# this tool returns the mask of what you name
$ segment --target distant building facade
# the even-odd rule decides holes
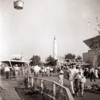
[[[88,50],[88,52],[83,53],[83,61],[87,63],[89,62],[92,63],[95,55],[95,51],[93,50]]]
[[[100,35],[98,36],[96,36],[92,38],[88,39],[84,41],[83,42],[92,50],[88,50],[88,52],[84,53],[83,54],[83,61],[89,63],[90,63],[95,67],[100,66]]]

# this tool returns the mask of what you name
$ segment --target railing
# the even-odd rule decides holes
[[[58,83],[57,82],[46,79],[44,79],[37,77],[28,77],[28,87],[32,87],[30,88],[34,87],[34,89],[38,90],[44,95],[54,100],[74,100],[74,99],[69,90],[67,87],[62,86]]]

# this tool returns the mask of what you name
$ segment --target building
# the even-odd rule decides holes
[[[91,49],[89,50],[88,51],[88,52],[83,53],[83,61],[86,62],[90,63],[94,66],[100,66],[100,35],[93,37],[89,39],[82,41]]]
[[[95,55],[95,51],[93,50],[88,50],[88,52],[83,53],[83,61],[87,63],[88,62],[92,63],[93,61],[93,59]]]

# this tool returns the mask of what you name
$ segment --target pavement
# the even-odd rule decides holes
[[[4,76],[0,76],[0,100],[21,100],[15,89],[15,87],[19,86],[18,85],[18,81],[22,82],[21,81],[20,79],[16,80],[11,80],[5,79],[5,77]],[[74,99],[77,100],[96,100],[94,99],[99,100],[100,100],[100,94],[95,93],[87,91],[84,92],[84,97],[78,96],[80,97],[75,96]],[[58,82],[58,80],[57,75],[54,75],[53,73],[53,75],[49,77],[45,76],[43,78],[40,74],[39,77],[46,79],[48,79]],[[88,78],[86,84],[89,85],[96,84],[100,84],[100,79],[96,80],[96,82],[92,81],[94,82],[90,82],[90,81]],[[66,79],[64,79],[64,86],[69,86],[69,81]]]
[[[4,76],[0,76],[0,100],[21,100],[19,96],[15,90],[15,88],[18,84],[19,83],[14,80],[10,80],[6,79],[5,78]]]

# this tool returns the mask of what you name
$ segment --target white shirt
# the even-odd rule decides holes
[[[98,70],[96,68],[94,71],[95,74],[98,74]]]
[[[10,69],[7,65],[4,70],[5,72],[10,71]]]
[[[39,72],[41,68],[40,67],[36,65],[34,68],[35,73],[36,72]]]
[[[84,73],[82,69],[79,69],[79,73],[80,71],[82,76]]]
[[[86,78],[85,77],[81,77],[81,82],[84,83],[86,82]]]
[[[74,69],[70,69],[69,72],[69,80],[72,81],[75,79],[75,75],[79,72],[78,71],[75,67]]]
[[[45,68],[48,70],[51,68],[49,67]]]
[[[53,71],[53,68],[50,68],[50,71]]]
[[[62,75],[59,75],[59,80],[63,81],[64,77],[63,73]]]
[[[77,74],[75,78],[76,79],[81,79],[81,75],[79,74]]]
[[[16,66],[13,68],[17,71],[20,69],[18,68],[20,67]]]
[[[96,78],[98,78],[98,70],[96,68],[94,71],[94,75],[95,73]]]
[[[90,71],[90,73],[94,72],[94,68],[91,68]]]

